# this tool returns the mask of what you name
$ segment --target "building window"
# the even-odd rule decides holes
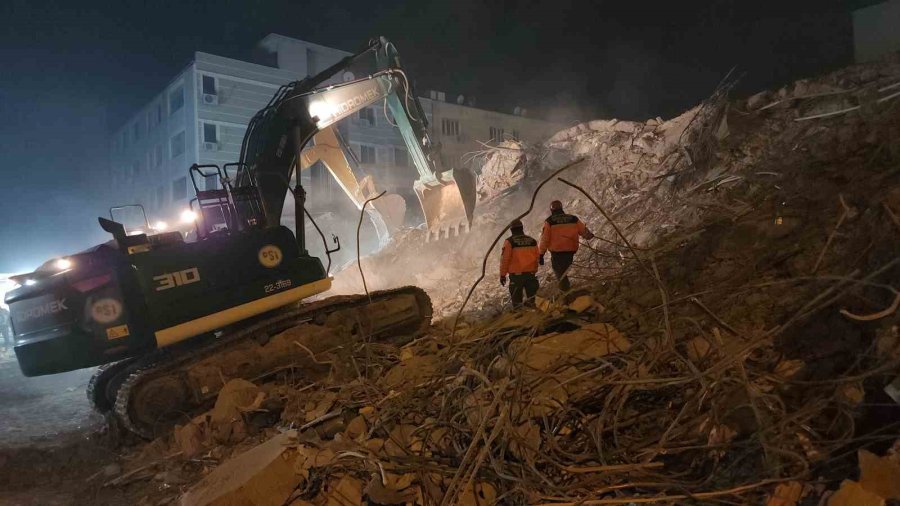
[[[157,168],[161,166],[163,159],[163,148],[162,144],[156,144],[153,153],[153,168]]]
[[[140,138],[141,136],[140,127],[140,121],[138,121],[133,124],[133,138],[136,143]]]
[[[502,142],[504,139],[504,131],[502,128],[490,127],[490,140],[497,142]]]
[[[406,150],[401,148],[393,148],[394,160],[395,166],[400,167],[407,167],[409,162],[408,161],[408,155]]]
[[[183,87],[179,85],[176,89],[169,93],[169,114],[171,115],[178,111],[183,107],[184,103],[184,96]]]
[[[181,155],[185,152],[185,132],[181,131],[170,139],[170,149],[171,159]]]
[[[129,138],[127,129],[122,132],[121,139],[121,144],[123,148],[123,149],[128,147],[128,140]]]
[[[360,145],[360,163],[367,164],[376,164],[376,150],[374,146],[364,145]]]
[[[156,105],[156,124],[160,124],[162,122],[163,116],[163,106],[162,102],[161,102]]]
[[[218,143],[218,130],[217,125],[210,123],[203,123],[203,136],[204,142],[211,143]]]
[[[459,124],[459,120],[446,119],[442,119],[442,131],[443,135],[452,136],[458,136],[460,132]]]
[[[210,95],[216,95],[217,93],[216,79],[212,76],[204,75],[202,77],[202,93]]]
[[[187,197],[187,177],[182,177],[172,182],[172,202],[188,198]]]
[[[367,107],[358,111],[358,117],[360,121],[366,123],[370,126],[375,126],[375,113],[374,109],[370,107]]]

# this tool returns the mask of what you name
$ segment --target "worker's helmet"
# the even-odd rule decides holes
[[[521,220],[517,219],[515,219],[510,223],[510,227],[508,227],[512,230],[519,229],[524,229],[524,226]]]
[[[563,209],[561,201],[557,200],[555,200],[551,202],[550,206],[550,210],[553,211],[560,211]]]

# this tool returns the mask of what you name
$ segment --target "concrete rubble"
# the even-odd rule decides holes
[[[414,283],[428,290],[440,317],[428,333],[403,347],[350,336],[337,325],[306,324],[270,338],[277,346],[306,348],[307,361],[251,383],[211,369],[196,379],[219,388],[216,404],[123,460],[124,479],[114,484],[150,505],[178,499],[182,505],[519,504],[764,504],[768,506],[881,504],[900,499],[900,465],[894,444],[900,411],[884,389],[900,372],[900,322],[896,307],[900,262],[900,108],[900,59],[849,68],[744,99],[731,100],[727,81],[702,104],[673,119],[643,121],[595,120],[561,131],[539,147],[507,142],[488,152],[479,187],[480,202],[472,231],[454,240],[425,244],[422,229],[401,229],[380,253],[361,259],[369,290]],[[473,289],[490,246],[511,219],[525,212],[534,196],[535,210],[522,219],[536,237],[550,200],[561,199],[598,237],[582,245],[572,272],[574,292],[561,295],[545,269],[537,309],[511,311],[496,278],[498,248],[488,254],[485,279]],[[335,288],[351,293],[363,292],[356,264],[337,274]],[[548,176],[579,159],[559,175],[585,192]]]
[[[277,506],[283,505],[302,478],[294,472],[291,456],[297,453],[287,447],[292,433],[285,433],[275,437],[222,464],[191,488],[180,500],[181,506],[238,506],[242,505]]]
[[[507,142],[488,152],[478,188],[481,199],[472,232],[451,241],[427,245],[418,230],[401,230],[384,250],[362,260],[370,289],[408,283],[426,287],[445,319],[427,336],[401,348],[364,343],[353,353],[356,375],[338,372],[286,392],[281,426],[299,429],[295,470],[302,480],[293,497],[301,504],[494,504],[626,503],[653,497],[659,503],[720,500],[790,506],[822,497],[830,504],[880,504],[895,497],[896,462],[861,451],[859,481],[851,480],[852,471],[829,460],[864,440],[891,444],[893,436],[853,432],[881,415],[866,406],[886,399],[883,388],[898,371],[897,314],[886,310],[896,293],[873,285],[841,284],[845,279],[897,280],[900,197],[896,164],[900,157],[900,106],[889,92],[900,85],[900,63],[891,60],[876,67],[856,67],[742,100],[730,100],[728,82],[698,107],[668,121],[593,120],[559,132],[540,147]],[[497,251],[488,256],[486,277],[465,300],[491,242],[510,220],[525,211],[538,185],[558,168],[580,158],[585,159],[560,175],[585,192],[553,179],[535,196],[535,211],[525,217],[526,230],[537,235],[549,200],[560,199],[599,236],[582,247],[573,270],[577,291],[562,295],[545,273],[537,310],[510,312],[494,279]],[[356,265],[337,275],[339,289],[358,293]],[[598,201],[615,225],[590,200]]]

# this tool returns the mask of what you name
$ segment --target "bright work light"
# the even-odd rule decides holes
[[[183,223],[191,223],[197,220],[197,213],[191,210],[187,209],[181,213],[181,219]]]

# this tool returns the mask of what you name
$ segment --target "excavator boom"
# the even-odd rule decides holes
[[[395,47],[385,39],[373,40],[365,50],[344,59],[318,75],[285,85],[275,95],[269,105],[254,116],[245,134],[236,182],[238,186],[254,184],[258,187],[267,225],[274,226],[280,222],[284,200],[295,168],[301,170],[321,160],[358,207],[370,196],[360,189],[367,186],[374,194],[378,183],[370,180],[364,183],[356,174],[346,156],[328,149],[339,145],[333,142],[337,137],[332,130],[337,122],[368,106],[384,100],[407,148],[410,158],[418,173],[418,178],[412,183],[422,208],[430,238],[446,237],[467,229],[471,223],[475,200],[474,176],[464,170],[445,170],[428,133],[427,118],[401,65]],[[303,151],[314,138],[314,145]],[[339,76],[345,82],[334,82]],[[397,221],[392,215],[387,221]]]

